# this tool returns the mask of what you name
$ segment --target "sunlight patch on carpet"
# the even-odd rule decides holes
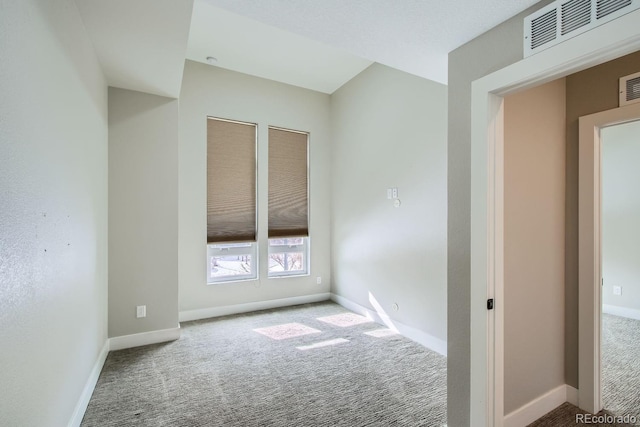
[[[352,313],[343,313],[339,314],[317,318],[317,320],[337,326],[342,327],[347,327],[364,323],[372,322],[372,320],[366,317]]]
[[[383,329],[379,329],[363,333],[367,335],[378,338],[394,335],[398,335],[398,332],[392,329],[384,328]]]
[[[252,329],[256,332],[275,340],[281,340],[316,333],[321,333],[321,331],[304,325],[299,323],[290,323],[262,328]]]
[[[326,340],[328,341],[323,341],[308,345],[296,347],[297,349],[302,350],[308,350],[325,347],[349,342],[349,340],[341,338],[336,338],[338,339]]]

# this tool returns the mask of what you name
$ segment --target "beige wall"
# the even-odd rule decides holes
[[[123,89],[109,88],[109,336],[113,337],[178,327],[178,205],[178,100]],[[146,305],[146,318],[136,318],[137,305]]]
[[[333,137],[332,164],[332,243],[333,269],[332,292],[367,308],[382,311],[392,319],[445,343],[446,336],[446,86],[380,65],[374,64],[336,91],[331,98]],[[388,187],[397,187],[402,205],[397,209],[385,194]],[[398,303],[399,311],[393,311],[393,303]]]
[[[179,194],[179,281],[180,285],[179,306],[181,311],[194,310],[316,294],[329,292],[330,283],[330,223],[330,142],[329,95],[210,66],[205,64],[186,61],[180,100]],[[258,280],[211,285],[206,282],[206,116],[211,116],[258,123],[258,232],[260,265]],[[267,225],[268,125],[310,132],[310,246],[311,262],[309,276],[267,279]],[[322,276],[322,285],[316,284],[316,276]]]
[[[0,0],[0,199],[0,343],[0,426],[63,426],[69,424],[84,387],[107,340],[107,86],[73,0]]]
[[[504,409],[506,415],[564,383],[564,283],[565,185],[565,79],[560,79],[529,90],[505,97],[504,196]]]
[[[565,312],[566,359],[565,372],[567,384],[578,388],[578,145],[579,141],[578,120],[581,116],[611,109],[618,107],[618,82],[620,77],[640,71],[640,52],[637,52],[566,77],[567,128],[566,149],[566,260],[565,281],[566,285],[565,296],[566,305]]]
[[[457,427],[470,425],[470,289],[470,193],[471,85],[472,81],[523,59],[523,18],[551,1],[544,0],[449,53],[448,84],[448,150],[447,154],[448,172],[448,221],[447,228],[448,254],[447,258],[448,352],[447,367],[448,425]]]

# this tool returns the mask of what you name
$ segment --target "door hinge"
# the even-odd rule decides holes
[[[492,298],[487,300],[487,310],[493,310],[494,308],[494,299]]]

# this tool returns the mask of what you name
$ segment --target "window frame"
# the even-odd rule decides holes
[[[221,242],[206,242],[206,268],[205,272],[207,285],[216,285],[229,283],[254,281],[259,279],[260,263],[258,245],[259,221],[258,223],[259,197],[259,161],[259,124],[255,122],[231,119],[210,115],[206,115],[206,121],[211,120],[251,126],[255,127],[254,148],[255,190],[254,195],[255,206],[254,217],[254,240]],[[249,255],[251,258],[251,271],[249,274],[226,276],[215,278],[211,278],[211,258],[215,256],[231,256],[236,255],[236,256]],[[208,149],[208,133],[207,135],[207,151]],[[207,160],[207,174],[209,165]]]
[[[311,173],[310,163],[311,145],[311,132],[298,130],[282,126],[273,125],[269,125],[268,130],[274,130],[306,135],[306,193],[307,201],[306,205],[307,223],[307,236],[275,237],[267,237],[267,279],[279,279],[291,277],[302,277],[311,275],[311,258],[310,254],[311,242]],[[290,253],[292,252],[302,252],[304,263],[304,270],[273,272],[268,271],[272,253]],[[272,246],[270,241],[280,239],[287,239],[290,238],[302,238],[304,242],[300,245],[280,245]],[[269,207],[267,207],[267,216],[269,213]],[[301,247],[302,251],[297,249]],[[269,224],[267,228],[269,231]]]

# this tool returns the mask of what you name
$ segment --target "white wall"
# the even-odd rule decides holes
[[[603,142],[602,157],[603,165],[602,191],[603,195],[602,210],[602,255],[604,284],[603,289],[603,304],[635,310],[640,314],[640,191],[638,185],[640,181],[640,121],[601,129],[601,135]],[[613,285],[622,287],[622,294],[618,296],[613,294]]]
[[[332,243],[333,269],[332,292],[367,308],[386,313],[393,320],[444,342],[447,334],[446,298],[447,214],[446,159],[447,93],[446,86],[398,71],[375,63],[336,91],[331,98],[333,137],[332,162]],[[388,187],[397,187],[402,206],[395,208],[385,194]],[[393,311],[393,303],[398,303],[399,311]]]
[[[70,0],[0,0],[0,179],[0,383],[0,426],[66,426],[107,338],[107,90],[105,81],[74,2]]]
[[[330,131],[328,95],[186,60],[180,102],[179,193],[179,306],[181,312],[323,293],[329,292],[330,260],[329,254],[330,170]],[[258,280],[212,285],[206,284],[206,116],[212,116],[250,122],[258,124],[258,232],[260,265]],[[309,276],[267,279],[267,195],[268,125],[310,132],[310,220],[311,262]],[[322,285],[316,285],[316,276],[322,276]]]
[[[109,88],[109,336],[113,337],[178,327],[178,100],[123,89]],[[136,318],[137,305],[146,305],[146,318]]]
[[[565,383],[564,366],[564,326],[565,306],[564,302],[565,254],[565,142],[566,130],[565,107],[565,79],[554,81],[504,98],[504,285],[504,413],[508,414],[544,394]]]

